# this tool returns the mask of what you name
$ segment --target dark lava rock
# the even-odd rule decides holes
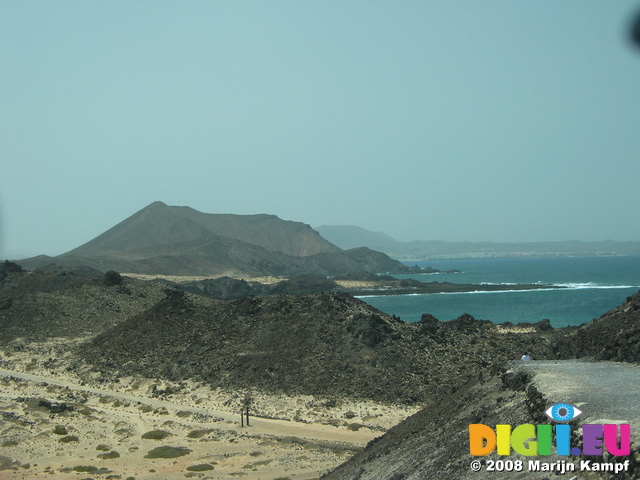
[[[449,325],[459,331],[464,332],[468,334],[475,332],[482,328],[487,321],[480,320],[476,320],[472,315],[466,313],[455,319],[448,322]]]
[[[392,330],[387,321],[378,315],[373,314],[369,315],[359,313],[353,316],[352,321],[346,328],[347,332],[351,334],[356,340],[362,342],[365,346],[374,347],[383,342],[392,332]]]
[[[23,271],[22,267],[14,262],[13,262],[6,260],[2,263],[0,265],[0,277],[6,276],[6,275],[10,273],[21,272]]]
[[[36,272],[43,273],[55,273],[61,275],[74,275],[87,278],[97,278],[103,275],[102,271],[86,266],[70,266],[51,263],[53,264],[46,265],[35,270]]]
[[[103,280],[106,285],[110,286],[121,285],[122,283],[122,278],[119,272],[111,270],[104,274]]]
[[[13,302],[14,301],[10,298],[3,298],[1,299],[0,300],[0,310],[4,310],[8,309],[12,306]]]
[[[426,408],[410,417],[367,445],[365,449],[331,472],[321,478],[325,480],[374,480],[395,478],[407,480],[440,479],[458,480],[462,479],[493,478],[489,472],[475,472],[468,466],[473,458],[469,454],[468,424],[481,423],[488,425],[505,424],[517,425],[532,422],[528,408],[526,388],[515,381],[518,388],[514,390],[504,384],[500,376],[485,375],[482,380],[470,382],[452,394],[439,397]],[[502,458],[492,455],[481,460]],[[517,380],[526,382],[526,377]]]
[[[532,325],[539,331],[549,331],[553,330],[553,328],[549,319],[544,319],[539,322]]]
[[[549,341],[537,333],[500,334],[492,323],[465,316],[449,323],[430,318],[418,323],[406,323],[385,314],[344,293],[322,293],[307,295],[277,295],[247,298],[226,302],[188,294],[179,295],[178,291],[168,295],[152,308],[110,329],[78,349],[77,354],[101,371],[130,375],[160,376],[172,381],[194,378],[214,385],[242,389],[252,388],[270,392],[283,391],[289,394],[311,394],[362,397],[388,401],[418,402],[437,394],[454,391],[495,363],[518,358],[527,350],[539,358],[555,358]]]
[[[214,279],[208,279],[182,284],[178,286],[188,292],[201,294],[223,300],[232,300],[244,298],[251,296],[261,296],[279,294],[305,294],[336,291],[339,287],[334,281],[318,275],[305,274],[270,285],[225,277]]]
[[[52,402],[48,400],[40,400],[39,406],[44,407],[51,411],[53,413],[61,413],[65,411],[73,411],[75,407],[66,405],[65,403]]]
[[[56,337],[65,337],[72,338],[102,331],[151,307],[163,296],[162,290],[167,287],[151,282],[145,282],[126,278],[116,287],[106,285],[101,278],[90,278],[68,273],[11,271],[0,282],[0,346],[20,338],[26,341],[40,341]]]
[[[224,300],[231,300],[243,298],[250,296],[266,294],[266,290],[264,285],[256,283],[250,283],[241,279],[234,279],[226,276],[215,279],[207,279],[199,281],[191,282],[180,285],[180,287],[189,292],[205,295]]]
[[[280,294],[284,293],[289,294],[304,294],[326,292],[331,292],[336,290],[340,287],[335,282],[322,276],[314,275],[300,275],[288,280],[279,282],[268,289],[268,294]]]
[[[640,291],[630,297],[621,305],[589,323],[583,325],[572,333],[560,339],[556,347],[559,355],[563,358],[591,357],[597,360],[605,360],[629,362],[636,363],[640,362]]]
[[[334,280],[362,281],[376,282],[379,281],[390,281],[392,282],[398,280],[394,277],[389,275],[378,275],[374,273],[359,271],[357,272],[352,272],[337,276],[333,277]]]

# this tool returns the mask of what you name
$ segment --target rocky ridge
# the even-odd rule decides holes
[[[164,299],[150,309],[104,332],[80,347],[77,354],[105,375],[158,375],[173,381],[189,378],[228,388],[250,388],[273,393],[345,396],[408,403],[422,402],[441,394],[450,393],[493,364],[518,357],[527,350],[540,358],[555,358],[553,333],[514,328],[505,332],[490,322],[474,319],[470,314],[448,322],[441,322],[428,314],[419,322],[410,324],[385,314],[346,294],[277,295],[224,302],[171,290]]]
[[[299,295],[280,294],[223,301],[189,293],[160,283],[131,279],[112,272],[98,278],[88,278],[69,273],[35,272],[8,272],[0,281],[0,344],[17,347],[26,342],[39,342],[54,338],[71,339],[89,338],[76,351],[79,367],[86,362],[106,378],[128,375],[160,376],[170,380],[197,379],[215,386],[301,394],[348,396],[409,403],[427,401],[437,395],[454,391],[472,377],[495,363],[518,357],[526,350],[541,358],[555,358],[556,331],[548,331],[545,325],[507,328],[465,315],[453,321],[442,322],[426,313],[420,322],[406,323],[344,293],[322,293]]]
[[[607,360],[623,362],[640,363],[640,292],[629,297],[622,304],[589,323],[582,325],[573,332],[560,340],[558,344],[558,350],[562,358],[571,358],[590,357],[596,360]]]
[[[630,459],[629,471],[616,475],[606,472],[580,472],[577,465],[575,472],[568,471],[566,475],[556,472],[529,470],[528,460],[537,460],[543,463],[577,463],[586,457],[569,457],[556,455],[525,457],[512,450],[510,457],[499,456],[495,451],[483,457],[472,457],[469,452],[469,424],[499,425],[544,424],[550,422],[543,412],[553,400],[546,397],[536,386],[535,379],[512,363],[482,374],[451,395],[442,398],[437,402],[413,415],[390,430],[384,435],[370,442],[365,449],[331,472],[323,476],[323,480],[419,480],[435,478],[448,480],[479,479],[532,479],[547,480],[551,478],[591,479],[598,478],[640,479],[640,455],[636,444],[630,457],[609,458],[604,461],[622,461]],[[498,461],[522,462],[522,469],[488,471],[487,464]],[[576,420],[574,424],[572,445],[580,441]],[[473,460],[481,462],[479,471],[470,467]],[[595,457],[594,462],[602,461],[602,457]]]
[[[549,423],[542,412],[554,401],[544,398],[524,371],[511,371],[503,368],[489,376],[484,373],[450,396],[440,398],[436,404],[419,412],[398,425],[382,437],[372,442],[361,452],[323,478],[327,480],[371,480],[382,478],[408,480],[428,478],[457,479],[495,478],[497,474],[484,471],[476,472],[470,470],[468,465],[472,459],[468,452],[467,426],[472,423],[482,423],[490,426],[500,424]],[[584,358],[634,363],[640,362],[640,292],[627,298],[625,302],[593,321],[554,338],[554,351],[560,359]],[[604,472],[600,475],[593,473],[588,478],[615,478],[640,479],[640,445],[633,444],[628,471],[617,475]],[[526,470],[520,473],[512,472],[500,478],[550,478],[547,472],[533,473]],[[545,462],[566,461],[566,457],[544,457]],[[501,459],[493,453],[482,461]],[[627,457],[609,460],[624,461]],[[518,459],[517,454],[509,459]]]
[[[38,342],[53,338],[74,339],[89,335],[94,335],[151,307],[164,297],[165,286],[154,282],[143,282],[121,277],[117,284],[107,275],[91,278],[69,273],[14,271],[0,273],[0,344]]]

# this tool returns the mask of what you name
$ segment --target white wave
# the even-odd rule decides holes
[[[488,294],[511,293],[517,293],[521,292],[523,293],[528,292],[551,291],[557,291],[561,290],[565,291],[569,289],[563,288],[559,288],[549,287],[551,288],[538,289],[540,288],[532,289],[520,289],[498,290],[478,290],[462,292],[438,292],[434,294],[448,295],[471,294]]]
[[[422,272],[418,273],[400,274],[402,275],[406,275],[410,276],[417,275],[415,276],[422,275],[443,275],[452,274],[464,273],[462,272],[452,272],[440,271],[438,272]]]
[[[372,298],[393,297],[414,296],[428,295],[431,293],[411,293],[407,294],[395,294],[373,295],[366,295],[354,296],[354,298],[361,299]]]
[[[615,289],[636,288],[640,288],[633,285],[606,285],[598,284],[591,282],[585,283],[562,283],[554,284],[556,286],[574,290],[581,289]]]
[[[479,290],[455,292],[412,293],[406,294],[368,295],[354,297],[359,299],[370,298],[376,298],[390,296],[412,296],[435,295],[455,295],[478,294],[490,294],[513,293],[543,292],[552,291],[566,291],[588,289],[617,289],[640,288],[640,286],[612,285],[580,284],[555,284],[547,288],[523,289],[491,290]]]
[[[550,288],[520,289],[496,290],[489,291],[479,290],[464,292],[440,292],[436,294],[450,295],[461,294],[487,294],[506,293],[529,292],[563,291],[590,289],[617,289],[640,288],[640,286],[614,285],[579,284],[555,284],[548,287]]]

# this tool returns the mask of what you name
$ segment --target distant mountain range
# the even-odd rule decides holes
[[[102,271],[115,270],[120,272],[163,275],[242,276],[292,276],[301,274],[338,275],[355,271],[400,273],[409,270],[406,266],[382,253],[363,247],[345,251],[329,242],[308,225],[299,222],[285,221],[273,215],[250,215],[208,214],[183,206],[169,206],[162,202],[154,202],[87,243],[56,257],[40,256],[20,260],[20,265],[30,270],[54,264],[67,267],[86,266]]]
[[[382,232],[373,232],[357,226],[335,226],[326,225],[315,228],[325,239],[341,248],[348,249],[359,247],[366,247],[383,252],[393,258],[404,260],[423,260],[442,258],[476,258],[542,256],[616,255],[635,255],[640,254],[640,241],[630,241],[622,242],[609,240],[592,242],[572,241],[559,241],[518,243],[512,242],[501,243],[495,242],[467,242],[421,241],[401,242]]]

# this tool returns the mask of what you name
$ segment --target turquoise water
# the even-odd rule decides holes
[[[389,314],[394,314],[409,322],[418,321],[423,313],[429,313],[441,320],[451,320],[467,312],[478,319],[488,319],[495,323],[512,322],[537,322],[543,319],[549,319],[554,327],[577,325],[588,322],[622,303],[626,298],[640,289],[640,256],[612,257],[580,257],[444,260],[409,263],[445,270],[456,269],[462,272],[458,274],[438,274],[396,275],[400,278],[413,278],[424,282],[437,281],[449,281],[459,283],[538,283],[562,285],[565,289],[500,292],[483,292],[359,297],[364,301]]]

